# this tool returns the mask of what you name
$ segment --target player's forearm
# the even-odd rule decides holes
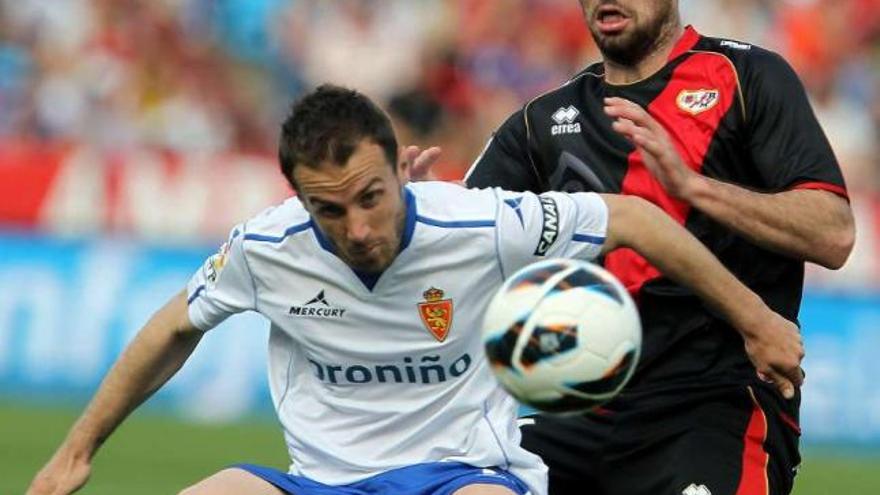
[[[837,269],[843,265],[852,249],[855,234],[852,213],[846,200],[830,192],[814,190],[794,190],[772,194],[753,192],[738,186],[702,177],[694,185],[687,197],[693,206],[750,241],[769,250],[819,264],[828,268]]]
[[[182,293],[175,297],[152,317],[126,349],[108,373],[91,402],[71,430],[62,448],[67,449],[75,456],[83,456],[90,459],[103,442],[129,414],[177,372],[195,348],[202,334],[191,326],[186,318],[186,294]]]
[[[631,204],[622,207],[609,204],[611,215],[609,221],[614,234],[610,248],[621,246],[630,247],[645,258],[666,276],[689,288],[707,304],[712,307],[735,328],[745,335],[756,328],[756,324],[769,309],[760,298],[737,279],[709,250],[684,228],[655,206],[643,200],[631,197],[623,200]]]

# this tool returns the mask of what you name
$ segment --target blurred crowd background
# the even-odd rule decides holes
[[[494,129],[514,109],[600,58],[585,28],[577,0],[30,0],[0,0],[0,165],[7,164],[0,220],[69,231],[145,231],[161,242],[189,236],[193,220],[174,231],[167,218],[156,218],[153,229],[132,227],[133,222],[109,221],[121,207],[73,196],[135,194],[127,190],[98,192],[83,178],[72,186],[44,185],[24,192],[22,184],[43,181],[19,170],[23,163],[65,160],[87,149],[89,160],[112,171],[103,173],[112,190],[114,163],[136,161],[139,167],[172,167],[183,157],[253,156],[249,163],[273,160],[278,125],[294,96],[327,80],[360,89],[383,103],[391,112],[404,144],[441,145],[444,151],[438,170],[443,178],[460,178]],[[704,34],[752,42],[781,52],[800,73],[843,168],[859,215],[859,243],[848,276],[829,277],[819,271],[812,278],[824,284],[880,284],[880,206],[880,0],[680,0],[684,19]],[[198,232],[210,237],[255,210],[265,198],[257,192],[248,204],[228,215],[216,215],[218,226]],[[81,163],[76,175],[94,178]],[[160,159],[137,160],[145,151]],[[210,217],[210,206],[202,206],[202,217]],[[58,200],[57,189],[71,190]],[[271,190],[272,199],[285,191]],[[98,215],[88,209],[109,210]]]

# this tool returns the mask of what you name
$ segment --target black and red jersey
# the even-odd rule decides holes
[[[500,127],[465,179],[470,187],[498,186],[511,190],[548,191],[591,191],[637,195],[651,201],[689,229],[733,272],[774,310],[796,322],[802,293],[804,262],[753,245],[684,202],[672,198],[651,175],[633,145],[611,128],[612,120],[603,113],[603,98],[615,95],[643,105],[665,127],[688,166],[706,176],[754,190],[771,193],[800,188],[821,189],[845,196],[846,192],[840,169],[796,74],[779,55],[753,45],[701,36],[689,26],[661,70],[644,80],[625,85],[607,84],[601,62],[590,66],[561,87],[533,99]],[[664,277],[643,258],[626,248],[609,253],[603,264],[629,288],[639,302],[645,334],[641,365],[630,388],[648,390],[654,387],[752,380],[755,373],[745,354],[741,338],[685,288]]]

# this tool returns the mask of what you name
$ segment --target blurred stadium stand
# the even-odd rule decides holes
[[[181,286],[232,225],[290,193],[276,172],[274,153],[277,126],[296,94],[329,80],[362,90],[387,104],[404,144],[443,146],[442,178],[459,179],[494,129],[513,109],[599,58],[574,0],[355,0],[331,2],[314,0],[0,0],[0,387],[1,395],[48,397],[90,391],[113,358],[151,311]],[[880,348],[880,2],[873,0],[680,0],[685,19],[705,34],[749,41],[780,51],[799,71],[845,172],[857,218],[858,239],[848,266],[834,273],[811,266],[802,321],[808,345],[804,422],[806,439],[880,443],[880,386],[867,378],[880,370],[872,353]],[[248,318],[230,320],[222,338],[209,339],[213,352],[201,351],[159,401],[189,412],[208,410],[225,418],[268,406],[262,370],[265,325]],[[206,401],[218,404],[216,408],[193,407]]]

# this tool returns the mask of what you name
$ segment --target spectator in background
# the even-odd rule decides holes
[[[0,136],[9,134],[26,126],[25,122],[28,117],[27,104],[30,94],[28,82],[32,75],[33,66],[34,62],[30,53],[19,38],[22,33],[4,16],[4,12],[0,10]]]
[[[337,3],[332,9],[325,6],[326,2],[304,1],[297,11],[308,18],[309,31],[319,37],[301,48],[303,70],[309,81],[343,81],[361,89],[365,93],[386,101],[390,94],[412,83],[417,77],[419,48],[431,32],[430,23],[424,22],[435,17],[438,6],[435,2],[414,2],[407,0],[389,0],[383,3],[367,0],[353,0]]]
[[[0,138],[10,142],[70,143],[103,156],[118,150],[151,149],[191,152],[273,154],[273,128],[284,116],[276,102],[297,95],[327,77],[364,87],[385,104],[398,94],[427,93],[437,101],[442,118],[433,138],[444,148],[445,177],[458,178],[484,145],[483,139],[517,106],[578,71],[583,62],[598,59],[599,54],[581,20],[577,4],[569,0],[383,0],[340,2],[309,0],[183,0],[172,2],[125,0],[16,1],[0,0],[0,65]],[[765,0],[680,0],[683,19],[722,37],[745,39],[773,47],[788,57],[803,78],[841,162],[842,170],[857,195],[877,196],[880,180],[880,102],[877,40],[880,33],[880,3],[873,0],[816,0],[776,2]],[[854,256],[849,269],[863,276],[843,283],[880,279],[880,258],[866,245],[872,256]],[[856,242],[865,242],[879,230],[873,219],[880,214],[870,206],[859,221],[870,227]],[[853,108],[858,108],[852,133],[837,123]],[[820,270],[814,280],[828,278]]]

